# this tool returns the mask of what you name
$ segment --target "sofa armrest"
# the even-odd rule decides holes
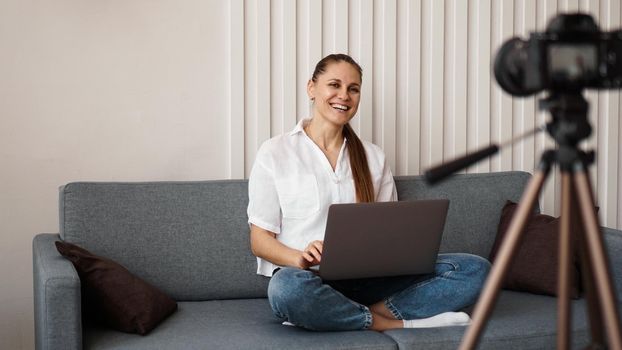
[[[619,303],[622,303],[622,231],[605,227],[603,229],[604,241],[607,251],[610,269],[612,276],[613,282],[618,300]]]
[[[60,255],[55,246],[54,242],[60,239],[58,234],[39,234],[33,238],[33,275],[36,349],[40,350],[55,349],[82,349],[81,295],[79,277],[71,262]]]

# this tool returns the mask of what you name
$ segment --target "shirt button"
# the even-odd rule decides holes
[[[333,181],[336,185],[337,184],[341,181],[337,178],[334,178]]]

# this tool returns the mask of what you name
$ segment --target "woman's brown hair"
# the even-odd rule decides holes
[[[346,144],[350,160],[351,169],[353,176],[357,202],[375,202],[374,190],[368,163],[364,147],[360,139],[348,122],[343,129],[343,135],[347,142]],[[332,54],[325,57],[317,63],[311,79],[315,83],[317,80],[318,76],[324,73],[328,64],[330,63],[347,62],[357,69],[362,81],[362,69],[358,63],[351,57],[345,54]]]

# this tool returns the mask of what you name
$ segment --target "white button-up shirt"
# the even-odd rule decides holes
[[[304,132],[304,128],[310,119],[300,121],[292,131],[265,141],[257,152],[256,159],[249,178],[249,200],[248,211],[249,223],[275,233],[278,240],[287,246],[301,251],[313,240],[323,240],[329,206],[334,203],[351,203],[356,201],[355,189],[345,140],[340,151],[334,171],[327,158],[321,150]],[[365,149],[373,183],[376,201],[397,201],[396,188],[390,168],[381,149],[370,142],[362,141]],[[270,277],[274,269],[280,267],[257,257],[258,265],[257,273]]]

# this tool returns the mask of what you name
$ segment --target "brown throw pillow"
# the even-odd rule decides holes
[[[153,286],[131,273],[121,265],[109,259],[97,256],[78,246],[67,242],[57,241],[55,243],[58,251],[65,257],[73,263],[80,277],[82,288],[82,302],[90,318],[103,322],[108,326],[120,331],[145,335],[153,329],[162,321],[177,309],[177,305],[175,301]]]
[[[544,214],[534,214],[526,226],[517,251],[510,265],[503,284],[504,289],[556,296],[557,292],[558,258],[559,254],[558,247],[559,218],[555,218]],[[507,201],[502,210],[496,238],[489,257],[493,263],[517,207],[516,203]],[[571,265],[574,270],[571,282],[571,298],[579,298],[580,275],[579,270],[579,257],[577,253],[577,246],[575,242]]]

